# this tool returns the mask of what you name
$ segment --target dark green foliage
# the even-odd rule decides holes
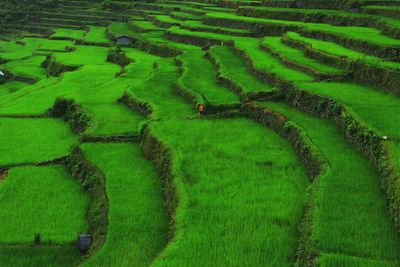
[[[122,11],[133,7],[133,3],[122,2],[106,0],[107,1],[103,1],[102,5],[104,9],[106,9],[114,11]]]
[[[120,52],[116,51],[117,52],[110,52],[107,57],[107,61],[120,65],[121,67],[125,67],[126,66],[132,62],[132,60],[128,58],[125,54],[125,53]]]
[[[27,22],[28,13],[33,11],[38,10],[45,8],[52,8],[57,7],[59,0],[43,0],[45,1],[37,0],[5,0],[1,2],[2,7],[0,10],[0,25],[5,24],[12,22],[19,21],[19,23],[23,23]]]
[[[103,173],[86,159],[80,148],[81,147],[75,147],[66,162],[67,168],[73,177],[77,179],[81,184],[90,197],[90,202],[87,213],[87,217],[89,224],[89,232],[92,236],[92,244],[87,254],[89,256],[100,248],[104,242],[107,232],[108,201],[105,186],[105,177]]]
[[[49,55],[48,55],[45,60],[45,61],[42,62],[41,67],[47,68],[47,71],[48,75],[55,76],[59,76],[61,73],[69,71],[73,71],[79,68],[79,66],[74,66],[63,64],[59,62],[56,61],[53,56]]]
[[[71,126],[72,130],[76,133],[82,133],[90,127],[92,123],[92,116],[84,110],[83,110],[81,106],[77,104],[74,100],[68,100],[60,97],[56,99],[56,100],[52,108],[48,111],[49,115],[56,117],[61,117],[68,122]]]

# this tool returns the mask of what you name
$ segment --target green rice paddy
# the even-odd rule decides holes
[[[42,242],[60,244],[74,241],[78,232],[83,232],[87,231],[88,227],[85,217],[85,211],[89,200],[87,195],[83,191],[79,184],[69,176],[63,166],[55,165],[54,166],[36,167],[20,167],[11,169],[8,174],[7,179],[0,183],[0,200],[2,203],[2,208],[0,212],[0,217],[3,222],[14,222],[1,224],[0,231],[1,235],[0,242],[3,244],[32,244],[36,233],[41,235]]]
[[[398,83],[400,55],[400,1],[304,1],[298,0],[198,2],[176,1],[133,2],[129,1],[34,1],[28,6],[15,1],[5,0],[0,10],[0,174],[0,267],[87,266],[330,266],[400,266],[399,206],[400,148],[400,104]],[[78,233],[90,234],[92,240],[88,250],[78,250]],[[368,77],[359,77],[355,66],[359,66]],[[372,80],[381,81],[383,88],[370,84]]]

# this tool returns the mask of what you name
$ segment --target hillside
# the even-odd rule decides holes
[[[0,266],[178,266],[400,266],[400,0],[334,0],[190,1],[159,0],[155,1],[88,1],[68,0],[24,1],[4,0],[0,9],[0,208]]]

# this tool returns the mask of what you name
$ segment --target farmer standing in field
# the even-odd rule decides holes
[[[200,116],[204,111],[204,105],[202,104],[198,104],[198,108],[199,114]]]

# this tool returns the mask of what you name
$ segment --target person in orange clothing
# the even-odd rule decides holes
[[[197,108],[198,107],[199,114],[201,115],[204,111],[204,105],[202,104],[198,104]]]

